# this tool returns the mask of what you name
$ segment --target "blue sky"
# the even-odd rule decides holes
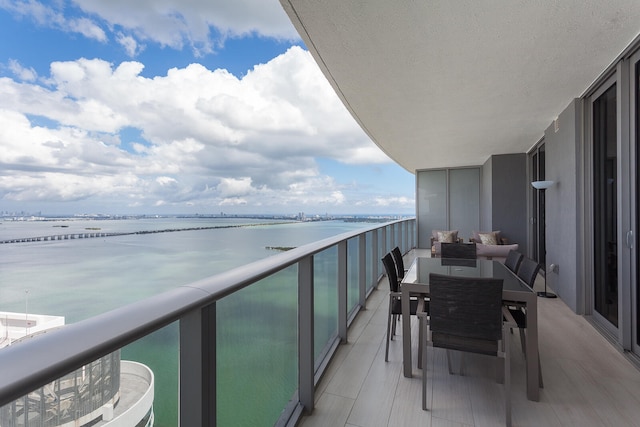
[[[71,1],[0,0],[0,212],[41,212],[45,214],[103,213],[128,214],[211,213],[247,213],[414,214],[414,176],[390,161],[355,123],[322,75],[277,0],[139,0],[93,0]]]

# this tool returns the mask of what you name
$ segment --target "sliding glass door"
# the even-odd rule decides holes
[[[631,155],[630,180],[632,200],[629,204],[632,230],[627,232],[625,242],[631,250],[630,274],[631,286],[631,333],[632,349],[635,354],[640,356],[640,316],[639,312],[640,302],[640,252],[637,248],[637,238],[634,234],[633,230],[640,230],[640,174],[637,170],[640,166],[640,52],[632,56],[630,62],[630,129],[630,148]]]
[[[617,85],[615,82],[605,86],[591,97],[593,149],[593,293],[593,310],[614,329],[618,327],[619,292],[618,275],[618,190],[617,168],[618,164],[617,154],[618,150],[617,111]]]
[[[531,186],[529,186],[532,196],[532,216],[530,221],[532,229],[531,235],[532,239],[532,250],[531,257],[537,262],[542,265],[542,269],[545,270],[546,260],[545,219],[545,192],[537,190]],[[538,181],[545,180],[545,148],[544,143],[540,143],[531,156],[531,169],[532,181]]]
[[[480,207],[480,169],[476,167],[469,168],[426,170],[417,171],[416,175],[417,195],[418,248],[431,248],[430,237],[433,230],[458,230],[458,236],[466,241],[472,234],[473,230],[479,230]]]

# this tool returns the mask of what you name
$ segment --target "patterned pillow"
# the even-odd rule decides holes
[[[501,231],[497,231],[493,230],[495,231],[473,231],[473,238],[476,242],[477,243],[482,243],[482,238],[481,240],[480,234],[494,234],[498,245],[502,244],[501,237]]]
[[[498,243],[497,236],[495,232],[490,232],[492,233],[478,233],[479,236],[482,244],[487,245],[497,245]]]
[[[438,241],[442,243],[454,243],[457,239],[457,231],[438,231],[437,233],[438,237]]]

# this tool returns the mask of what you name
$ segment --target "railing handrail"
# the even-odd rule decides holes
[[[66,326],[55,332],[38,336],[17,345],[7,347],[0,351],[0,364],[2,371],[0,378],[0,407],[5,405],[42,386],[97,359],[147,335],[179,319],[193,310],[213,303],[258,281],[337,244],[377,229],[412,220],[407,218],[344,233],[298,247],[173,289],[162,293]]]

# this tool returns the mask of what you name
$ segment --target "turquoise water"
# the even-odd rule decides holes
[[[250,224],[270,224],[247,227],[201,230],[0,245],[0,310],[58,315],[65,316],[67,323],[72,323],[162,292],[277,253],[265,248],[299,246],[349,231],[367,227],[372,224],[335,221],[295,223],[279,223],[275,221],[230,219],[162,219],[136,220],[84,220],[45,222],[1,222],[0,239],[80,232],[88,228],[100,228],[100,232],[126,232]],[[234,390],[238,393],[271,396],[278,401],[291,397],[290,388],[297,374],[290,361],[295,355],[295,327],[296,313],[288,309],[266,311],[265,306],[290,307],[295,298],[296,269],[288,269],[274,277],[265,279],[248,294],[234,296],[219,304],[218,312],[231,314],[240,309],[249,313],[241,320],[218,325],[219,367],[221,361],[229,365],[219,375],[219,388],[245,386],[248,390]],[[177,427],[178,325],[171,325],[123,349],[122,358],[146,363],[156,374],[155,403],[156,427]],[[255,340],[263,339],[266,347],[277,345],[277,350],[263,361],[275,378],[281,378],[283,387],[275,394],[272,386],[255,380],[244,381],[237,376],[246,370],[252,355],[239,356],[238,348],[256,347]],[[228,425],[225,420],[237,415],[239,402],[225,402],[223,397],[219,402],[219,425]],[[246,414],[246,425],[256,425],[256,418],[265,417],[274,403],[260,402],[257,414]],[[255,366],[258,371],[266,366]]]

